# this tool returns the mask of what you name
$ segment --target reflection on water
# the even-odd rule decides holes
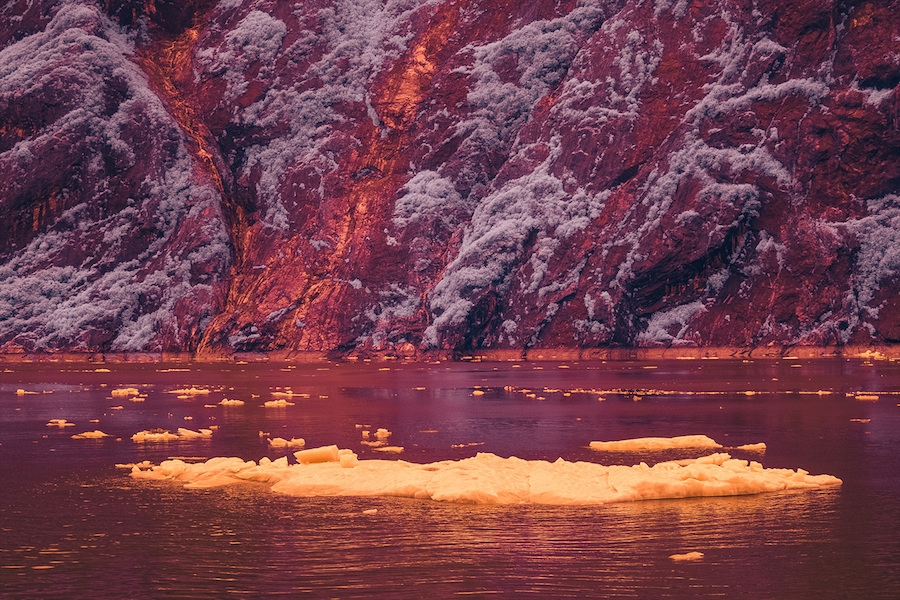
[[[339,365],[315,366],[259,365],[191,366],[191,371],[166,371],[183,365],[114,365],[99,374],[92,365],[13,365],[0,375],[0,474],[4,486],[0,508],[0,596],[12,598],[215,598],[237,596],[364,597],[380,592],[391,598],[453,596],[647,598],[893,598],[900,587],[896,525],[900,520],[898,453],[900,449],[900,372],[893,363],[860,364],[847,361],[809,361],[799,368],[780,361],[670,361],[645,370],[640,363],[572,365],[446,364],[428,365]],[[290,451],[271,449],[261,435],[306,438],[308,447],[332,442],[359,451],[361,458],[388,458],[362,445],[357,424],[390,429],[391,441],[407,448],[398,458],[418,462],[462,458],[480,451],[523,457],[625,464],[684,457],[676,454],[626,455],[591,452],[589,441],[704,433],[729,446],[765,441],[766,455],[742,454],[769,467],[802,468],[843,478],[841,488],[740,497],[625,503],[592,507],[460,506],[393,498],[289,498],[253,485],[190,491],[168,482],[133,481],[114,464],[179,456],[277,457]],[[218,426],[211,439],[136,445],[129,436],[144,429]],[[286,388],[309,395],[284,408],[263,408],[273,391]],[[179,399],[168,391],[187,386],[209,386],[210,395]],[[136,402],[112,396],[110,390],[129,385],[148,396]],[[98,428],[113,436],[102,440],[71,440],[71,435]],[[702,551],[701,561],[675,562],[671,554]],[[53,418],[65,418],[76,426],[62,430],[45,426]],[[218,406],[224,397],[245,400],[245,406]],[[862,390],[878,400],[856,400]],[[19,396],[18,388],[41,393]]]

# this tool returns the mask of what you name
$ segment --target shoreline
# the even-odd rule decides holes
[[[370,351],[342,354],[327,351],[307,352],[236,353],[226,355],[198,354],[186,352],[0,352],[0,364],[12,364],[37,362],[48,363],[198,363],[277,362],[307,364],[332,361],[355,362],[417,362],[440,361],[452,362],[627,361],[660,360],[771,359],[807,359],[830,358],[884,360],[900,360],[900,345],[859,345],[855,346],[801,346],[785,347],[777,346],[748,348],[735,346],[658,348],[654,347],[578,348],[550,348],[495,350],[489,349],[464,352],[436,351],[407,353],[379,352]]]

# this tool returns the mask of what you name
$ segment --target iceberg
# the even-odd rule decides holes
[[[294,452],[298,464],[288,464],[287,456],[274,461],[264,458],[258,463],[235,457],[219,457],[198,463],[187,463],[178,459],[164,461],[158,465],[135,465],[130,473],[133,478],[178,481],[191,488],[205,488],[244,482],[260,482],[270,487],[273,492],[302,497],[323,496],[396,496],[455,503],[492,504],[588,505],[627,501],[755,494],[782,490],[818,488],[842,484],[841,480],[831,475],[811,475],[802,469],[766,468],[756,461],[739,460],[721,452],[695,459],[663,462],[650,466],[643,462],[632,466],[616,465],[608,466],[587,462],[526,460],[515,457],[504,458],[491,453],[480,453],[470,458],[421,464],[398,460],[358,460],[355,454],[333,445]]]

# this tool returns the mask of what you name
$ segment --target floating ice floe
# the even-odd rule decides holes
[[[703,558],[704,554],[700,552],[696,551],[686,553],[669,555],[669,558],[676,561],[688,561],[699,560]]]
[[[111,396],[116,397],[123,397],[136,396],[140,394],[140,391],[136,388],[130,387],[125,388],[119,388],[111,390]]]
[[[272,397],[278,399],[290,399],[299,397],[302,398],[310,398],[311,394],[307,393],[299,393],[288,390],[284,391],[275,391],[271,392]]]
[[[233,399],[224,399],[217,404],[224,406],[241,406],[245,404],[245,402],[241,400]]]
[[[296,404],[283,399],[274,400],[266,401],[263,406],[271,408],[274,407],[282,407],[293,406]]]
[[[687,435],[667,438],[663,437],[650,437],[616,441],[592,441],[589,446],[592,450],[615,451],[639,451],[689,448],[710,449],[723,447],[715,441],[706,435]]]
[[[767,448],[766,443],[757,443],[753,444],[746,444],[735,447],[735,449],[756,452],[765,452]]]
[[[198,388],[192,386],[191,388],[177,389],[169,391],[169,393],[180,395],[192,396],[201,395],[206,395],[212,392],[211,390],[206,388]]]
[[[67,427],[73,426],[76,424],[69,422],[63,418],[57,419],[50,419],[46,426],[52,427],[53,426],[62,428]]]
[[[504,458],[488,453],[480,453],[471,458],[419,464],[398,460],[360,460],[352,452],[333,445],[294,452],[298,464],[289,464],[285,456],[273,462],[266,458],[257,463],[239,458],[221,457],[191,464],[178,460],[169,460],[150,468],[139,466],[133,468],[131,475],[136,478],[180,481],[190,488],[211,487],[249,481],[266,483],[275,492],[298,496],[397,496],[458,503],[580,505],[658,499],[742,495],[791,489],[815,488],[842,484],[841,479],[828,475],[813,476],[801,469],[767,469],[755,461],[738,460],[725,453],[717,453],[697,459],[662,462],[651,467],[644,463],[633,466],[607,466],[585,462],[525,460],[514,457]]]
[[[74,439],[98,439],[111,436],[99,430],[95,430],[93,431],[85,432],[71,436],[73,440]]]
[[[279,437],[275,437],[268,440],[268,444],[273,447],[303,447],[305,444],[305,440],[302,438],[291,438],[290,440],[283,438]]]
[[[130,438],[134,441],[139,443],[148,442],[159,442],[208,438],[212,436],[212,429],[201,429],[197,431],[184,428],[178,428],[177,433],[172,433],[167,430],[158,429],[154,430],[145,430],[135,434]]]

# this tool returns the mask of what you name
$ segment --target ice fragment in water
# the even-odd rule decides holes
[[[695,551],[687,553],[679,554],[674,554],[668,557],[676,561],[688,561],[699,560],[703,558],[704,554],[700,552]]]
[[[625,440],[604,442],[600,441],[592,441],[589,447],[593,450],[618,451],[634,451],[661,450],[681,448],[721,448],[722,446],[706,435],[686,435],[668,438],[662,437],[650,437]]]
[[[210,393],[210,389],[202,388],[191,387],[191,388],[171,390],[169,393],[180,395],[194,396],[195,395],[205,395]]]
[[[119,388],[111,390],[111,395],[114,397],[123,397],[134,396],[139,395],[140,391],[136,388],[127,387],[129,388]]]
[[[73,440],[74,439],[97,439],[107,437],[110,435],[98,430],[93,430],[95,431],[85,432],[71,436]]]
[[[735,447],[735,449],[743,450],[747,451],[764,452],[766,451],[767,447],[765,443],[757,443],[753,444],[747,444]]]
[[[335,445],[331,445],[299,451],[294,453],[298,463],[303,464],[310,464],[328,462],[340,462],[339,448]]]
[[[696,459],[669,461],[650,466],[644,463],[635,466],[605,465],[583,462],[525,460],[514,457],[504,458],[488,453],[479,453],[475,457],[424,464],[386,460],[358,460],[352,452],[333,445],[293,453],[299,464],[291,465],[263,460],[258,464],[238,458],[219,457],[195,465],[172,459],[152,468],[135,467],[131,475],[136,478],[177,480],[189,487],[209,487],[244,481],[265,482],[275,492],[299,496],[395,496],[461,503],[579,505],[656,499],[739,495],[791,489],[815,488],[841,484],[841,479],[828,475],[813,476],[801,469],[766,469],[759,462],[733,459],[727,453],[718,453]]]
[[[296,404],[283,399],[274,400],[264,402],[264,407],[282,407],[293,406]]]
[[[275,447],[303,447],[305,444],[305,440],[302,438],[292,438],[289,440],[279,437],[274,438],[270,438],[268,442],[270,446]]]
[[[201,429],[197,431],[184,428],[178,428],[177,433],[172,433],[167,430],[160,429],[146,430],[134,434],[131,438],[134,442],[140,443],[149,442],[159,442],[194,439],[209,438],[212,436],[212,429]]]

